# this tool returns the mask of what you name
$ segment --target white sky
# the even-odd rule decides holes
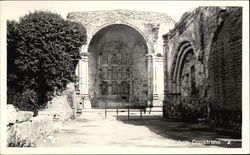
[[[138,11],[144,11],[165,12],[175,20],[178,21],[183,13],[191,9],[199,6],[214,5],[229,5],[224,1],[218,1],[220,2],[215,1],[211,2],[205,1],[1,1],[1,14],[7,19],[11,19],[18,20],[22,16],[37,9],[42,10],[48,10],[59,13],[62,17],[66,18],[67,14],[72,11],[84,11],[103,10],[122,9],[126,9]],[[232,4],[233,5],[237,5],[237,2]],[[230,4],[233,2],[231,0]]]

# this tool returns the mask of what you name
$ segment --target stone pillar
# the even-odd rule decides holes
[[[152,55],[150,54],[145,55],[147,56],[147,60],[146,58],[147,64],[148,79],[148,105],[151,105],[152,104],[153,96],[152,97],[153,92],[152,89],[153,91],[152,84],[153,86],[152,78],[153,80],[152,75]]]
[[[157,75],[156,78],[157,76],[157,89],[159,104],[160,105],[162,106],[162,102],[164,97],[164,75],[163,56],[158,56],[157,61],[156,71]]]
[[[170,79],[168,73],[168,54],[169,50],[168,43],[168,35],[166,34],[167,35],[163,35],[163,40],[164,38],[163,45],[163,55],[164,59],[163,57],[164,61],[163,59],[164,71],[164,99],[165,101],[165,97],[168,92],[169,94],[169,85]]]
[[[157,79],[159,78],[157,73],[159,70],[157,63],[158,63],[158,57],[154,55],[153,54],[152,64],[153,62],[152,66],[153,64],[153,71],[152,69],[153,76],[152,74],[153,78],[152,80],[153,86],[153,92],[152,90],[153,94],[152,92],[153,98],[153,105],[156,106],[154,105],[160,106],[158,105],[159,103],[157,102],[158,98],[158,87],[157,85],[159,80]]]
[[[77,78],[76,80],[75,87],[76,95],[80,95],[79,81],[79,70],[80,66],[79,68],[80,62],[80,60],[76,67],[76,71],[75,74]]]
[[[156,66],[157,61],[157,57],[152,54],[148,54],[147,57],[148,76],[148,102],[149,106],[153,106],[157,104],[158,99],[157,84],[157,64]]]
[[[89,100],[89,91],[88,74],[88,58],[89,56],[87,52],[86,53],[86,48],[82,48],[81,54],[81,58],[79,62],[79,82],[80,94],[81,98],[83,101],[83,108],[91,108],[91,104]]]
[[[168,43],[168,35],[166,34],[167,35],[163,35],[163,58],[164,74],[164,91],[163,108],[163,116],[166,118],[168,118],[168,111],[169,109],[168,110],[169,105],[168,105],[170,98],[170,89],[169,85],[171,81],[169,77],[168,70],[168,54],[169,50]]]

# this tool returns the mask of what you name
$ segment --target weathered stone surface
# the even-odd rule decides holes
[[[8,113],[7,120],[7,124],[11,124],[15,123],[22,122],[30,120],[33,116],[33,112],[25,111],[20,111],[15,107],[12,105],[8,104],[7,107],[7,115]]]
[[[24,122],[30,120],[33,116],[33,112],[21,111],[19,111],[18,114],[18,119],[17,117],[18,122]]]
[[[93,107],[104,107],[104,102],[108,102],[108,106],[118,107],[125,105],[121,102],[131,102],[135,105],[141,103],[145,99],[145,95],[147,95],[147,70],[146,61],[147,47],[146,43],[141,34],[132,28],[125,25],[113,25],[105,28],[96,34],[94,38],[93,38],[89,47],[89,55],[90,53],[89,62],[89,82],[90,88],[89,95],[92,102]],[[129,86],[125,89],[125,85],[121,85],[124,83]],[[126,95],[126,91],[128,92]]]
[[[24,123],[19,123],[15,124],[7,129],[8,138],[7,141],[8,146],[16,146],[20,147],[31,146],[35,146],[36,142],[45,137],[54,130],[52,130],[53,124],[53,120],[51,117],[45,116],[36,116],[38,117],[33,117],[30,121],[22,122]]]
[[[8,114],[7,119],[7,124],[12,123],[16,123],[17,117],[18,119],[17,115],[17,111],[18,109],[13,106],[14,105],[8,104],[7,107],[7,116]]]
[[[23,111],[17,111],[14,106],[10,105],[7,106],[8,110],[9,119],[7,123],[9,124],[7,131],[8,135],[7,136],[7,142],[8,146],[35,146],[38,141],[44,138],[53,132],[59,132],[63,125],[69,120],[76,117],[76,111],[78,99],[76,97],[74,90],[74,85],[75,84],[71,83],[67,85],[67,89],[59,96],[54,97],[48,104],[47,109],[38,112],[38,117],[32,117],[34,113]]]
[[[158,102],[160,106],[163,99],[163,77],[162,73],[163,67],[162,62],[155,60],[153,68],[153,63],[149,63],[145,54],[155,55],[163,55],[162,46],[162,40],[161,36],[167,31],[174,26],[175,22],[166,13],[145,12],[125,10],[111,10],[109,11],[96,11],[74,12],[68,13],[67,19],[81,23],[87,29],[87,41],[86,45],[82,50],[83,53],[88,52],[89,54],[88,60],[79,63],[79,66],[77,76],[79,76],[79,83],[83,98],[89,97],[93,107],[104,107],[105,101],[111,106],[122,106],[126,105],[133,106],[140,105],[147,106],[149,101],[154,95],[154,104]],[[125,76],[127,76],[124,64],[120,63],[111,63],[112,56],[113,54],[121,56],[121,60],[130,63],[130,64],[125,67],[129,67],[131,72],[129,78],[125,81],[119,77]],[[127,57],[120,55],[119,50],[127,52],[129,59],[124,59]],[[116,91],[117,89],[118,95],[114,94],[112,97],[112,91]],[[114,44],[121,44],[122,49],[119,47]],[[118,78],[114,80],[113,75]],[[88,64],[88,74],[86,67]],[[127,95],[123,94],[128,91]],[[85,77],[86,73],[88,77]],[[105,59],[105,61],[100,60]],[[101,76],[103,80],[100,79]]]
[[[241,9],[229,9],[224,13],[226,17],[225,18],[219,32],[218,30],[215,38],[214,36],[214,41],[211,48],[211,52],[209,54],[208,64],[209,84],[211,88],[209,99],[213,108],[219,107],[219,109],[225,109],[229,110],[232,109],[237,110],[241,110],[241,96],[242,92],[241,90],[242,76],[241,78],[242,72],[242,68],[241,66],[242,60],[242,14]],[[223,105],[226,104],[226,106]]]
[[[165,77],[166,87],[165,102],[165,112],[166,116],[184,118],[194,121],[199,120],[204,118],[212,124],[227,127],[234,127],[239,129],[237,124],[241,124],[241,86],[242,82],[241,75],[242,69],[241,65],[242,59],[242,8],[238,7],[199,7],[191,12],[185,13],[180,21],[176,25],[174,29],[167,34],[167,43],[164,55],[168,57],[165,59],[167,66]]]
[[[79,100],[76,95],[74,85],[74,83],[69,83],[67,86],[66,90],[62,92],[62,94],[58,96],[56,96],[48,103],[47,108],[39,112],[40,115],[46,114],[44,115],[52,115],[57,117],[61,117],[61,121],[65,121],[72,118],[70,117],[76,117],[76,113],[77,105],[79,104]]]
[[[88,35],[87,43],[90,43],[92,36],[102,27],[114,24],[122,24],[122,23],[126,24],[133,25],[136,27],[145,34],[148,41],[152,42],[154,41],[150,38],[154,38],[153,32],[153,28],[155,27],[159,28],[159,27],[161,23],[170,26],[166,28],[171,28],[175,23],[175,21],[165,13],[149,12],[136,11],[126,10],[113,10],[103,11],[99,10],[101,11],[92,11],[76,12],[72,12],[68,14],[67,18],[71,20],[78,21],[76,22],[82,23],[87,30],[87,37]]]

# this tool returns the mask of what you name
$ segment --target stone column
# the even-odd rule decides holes
[[[164,40],[163,41],[163,55],[164,59],[163,57],[164,74],[164,91],[163,108],[163,116],[166,118],[168,118],[169,103],[170,97],[170,88],[171,90],[170,85],[169,87],[171,81],[168,73],[168,54],[169,50],[168,43],[169,39],[167,34],[162,36]]]
[[[158,99],[158,85],[157,87],[158,81],[158,77],[159,79],[157,72],[159,71],[157,63],[158,63],[158,57],[154,55],[153,54],[152,64],[153,62],[152,66],[153,64],[153,71],[152,69],[153,76],[152,74],[153,78],[152,81],[153,85],[153,89],[152,93],[153,97],[153,104],[155,107],[156,103],[158,106],[158,102],[156,102]]]
[[[145,55],[147,56],[147,60],[146,58],[147,64],[148,79],[148,105],[151,105],[152,104],[153,96],[152,97],[153,92],[152,89],[153,91],[152,84],[153,86],[152,78],[153,80],[152,75],[152,55],[150,54]]]
[[[156,105],[156,104],[158,100],[157,83],[157,64],[156,66],[157,61],[157,57],[152,54],[148,54],[147,57],[148,76],[148,102],[149,106],[153,106]]]
[[[81,58],[79,62],[79,82],[80,94],[81,98],[83,101],[83,108],[91,108],[91,104],[89,100],[89,91],[88,74],[88,57],[89,57],[88,53],[87,53],[85,48],[82,48],[81,54]]]
[[[168,54],[169,50],[168,43],[168,35],[166,34],[167,35],[163,35],[163,40],[164,38],[163,45],[163,55],[164,59],[163,57],[164,61],[163,59],[164,71],[164,99],[165,101],[166,94],[169,93],[169,83],[170,81],[168,73]]]
[[[163,56],[158,56],[157,59],[156,73],[157,73],[156,79],[157,85],[157,89],[159,104],[159,106],[162,106],[162,102],[164,97],[164,67],[163,62],[164,64]]]

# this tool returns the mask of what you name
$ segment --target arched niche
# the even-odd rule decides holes
[[[108,107],[117,107],[130,104],[133,105],[139,104],[140,100],[146,100],[141,96],[145,97],[148,88],[146,87],[148,78],[148,74],[146,62],[146,55],[148,52],[148,48],[147,43],[143,35],[133,27],[123,24],[115,24],[104,27],[95,33],[90,42],[88,47],[89,61],[89,71],[88,75],[89,94],[91,102],[93,107],[103,107],[105,102],[108,103]]]
[[[203,92],[203,87],[205,78],[204,73],[204,67],[202,63],[197,58],[193,47],[190,42],[186,41],[181,43],[179,47],[177,48],[178,50],[175,55],[171,70],[171,83],[170,91],[172,95],[173,93],[173,104],[181,104],[183,109],[186,106],[192,106],[192,104],[198,104]]]

